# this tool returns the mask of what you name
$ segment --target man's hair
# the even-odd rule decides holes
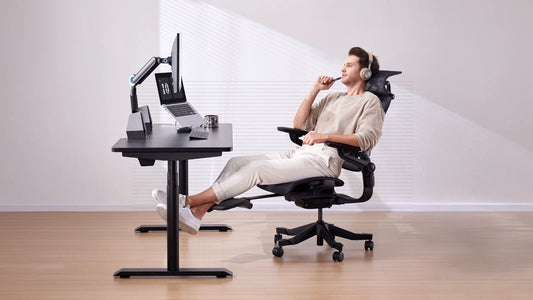
[[[369,57],[368,52],[363,49],[359,47],[354,47],[349,50],[348,55],[353,55],[358,57],[359,58],[359,62],[361,69],[363,68],[367,68],[369,63]],[[374,75],[378,73],[380,68],[378,59],[374,54],[373,56],[373,60],[372,64],[371,69],[372,74]]]

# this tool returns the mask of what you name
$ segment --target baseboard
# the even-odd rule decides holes
[[[86,205],[78,204],[76,205],[0,205],[0,211],[7,212],[26,212],[63,211],[150,211],[155,210],[155,204],[98,204]]]
[[[357,205],[341,205],[330,208],[331,211],[373,211],[396,212],[461,212],[522,211],[533,211],[533,203],[395,203],[387,204],[370,202]],[[51,211],[153,211],[155,208],[155,204],[96,204],[92,205],[0,205],[0,212],[28,212]],[[274,203],[255,201],[252,211],[301,211],[301,208],[297,207],[292,203],[288,202]],[[238,208],[231,211],[249,211],[246,209],[242,209]]]
[[[533,211],[533,203],[395,203],[391,204],[375,203],[370,202],[357,205],[341,205],[335,206],[330,209],[332,211],[372,211],[395,212],[467,212],[516,211]],[[302,209],[297,207],[291,203],[287,206],[281,206],[278,204],[265,203],[263,204],[254,204],[254,210],[263,211],[297,211]]]
[[[533,203],[395,203],[391,204],[375,203],[369,203],[371,202],[358,205],[346,205],[350,207],[342,210],[348,211],[375,211],[408,212],[485,212],[489,212],[493,211],[497,212],[502,211],[533,211]]]

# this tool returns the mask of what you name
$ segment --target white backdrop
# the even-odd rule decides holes
[[[28,1],[1,1],[2,62],[1,97],[3,109],[2,138],[0,210],[113,210],[150,209],[153,205],[149,195],[152,187],[164,187],[164,169],[159,165],[152,168],[140,168],[135,161],[110,152],[111,146],[124,132],[129,107],[127,77],[138,70],[152,55],[168,56],[174,32],[183,32],[184,79],[189,98],[201,112],[219,114],[222,122],[234,123],[234,151],[219,158],[191,162],[191,192],[197,192],[209,184],[230,156],[284,150],[291,146],[284,135],[275,131],[277,125],[290,125],[294,112],[317,74],[337,74],[350,47],[359,45],[379,56],[383,69],[401,70],[405,74],[391,79],[396,97],[388,113],[382,140],[371,156],[377,165],[375,197],[369,202],[356,206],[344,206],[339,209],[388,210],[527,210],[533,209],[529,173],[533,166],[530,116],[533,112],[526,73],[533,66],[531,41],[522,34],[533,25],[527,14],[532,5],[525,1],[514,1],[512,6],[502,1],[448,1],[441,3],[418,1],[225,1],[160,1],[159,5],[146,1],[102,2],[56,1],[43,3]],[[161,122],[171,121],[158,106],[154,81],[150,78],[139,89],[140,104],[150,104],[155,119]],[[256,209],[292,209],[291,205],[279,198],[256,202]],[[358,193],[358,177],[343,175],[349,186],[343,192]],[[32,88],[27,90],[26,78],[36,78]]]

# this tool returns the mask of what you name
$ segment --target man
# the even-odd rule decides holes
[[[331,88],[335,82],[331,76],[320,76],[316,79],[310,91],[301,104],[293,120],[294,128],[310,131],[303,138],[303,146],[281,153],[265,155],[238,157],[230,159],[212,186],[199,194],[186,196],[179,194],[179,228],[186,232],[196,234],[200,226],[201,220],[211,206],[245,192],[258,184],[277,184],[317,176],[339,177],[343,161],[339,156],[336,149],[325,145],[324,142],[328,141],[352,145],[368,152],[375,146],[382,134],[381,130],[385,114],[378,97],[370,92],[365,91],[366,80],[379,71],[379,64],[376,58],[361,48],[355,46],[349,52],[342,69],[342,82],[347,88],[346,92],[329,94],[317,104],[313,104],[319,92]],[[154,190],[153,195],[159,203],[156,208],[161,217],[166,221],[166,193],[160,190]]]

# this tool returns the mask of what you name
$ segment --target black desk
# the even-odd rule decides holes
[[[142,166],[153,165],[155,160],[168,160],[167,184],[167,268],[123,268],[113,274],[123,279],[132,276],[211,276],[222,277],[233,276],[232,272],[224,268],[179,268],[179,247],[178,212],[177,197],[178,193],[188,195],[188,160],[202,158],[221,156],[223,151],[232,151],[232,124],[219,124],[219,128],[210,129],[208,140],[189,140],[188,134],[177,134],[174,125],[163,125],[155,124],[151,134],[147,135],[146,139],[140,139],[136,140],[123,138],[117,141],[112,148],[112,152],[121,152],[124,157],[138,158]],[[176,178],[177,160],[179,164],[178,186],[176,186]]]

